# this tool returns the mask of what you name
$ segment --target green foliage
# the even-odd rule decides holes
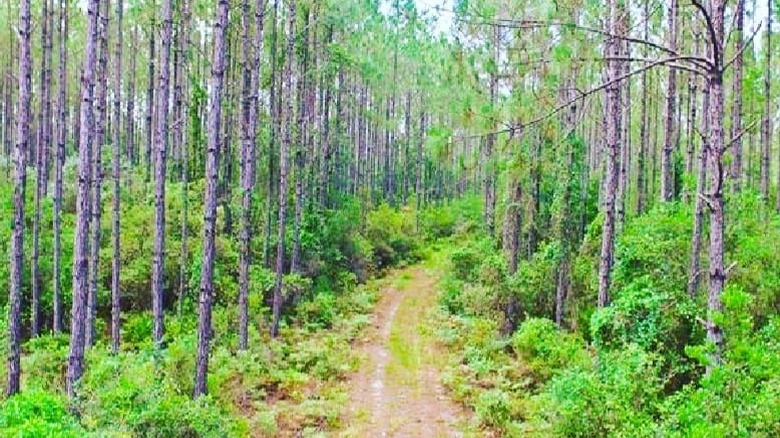
[[[584,349],[584,342],[575,334],[566,333],[561,331],[549,319],[531,318],[526,320],[513,336],[511,342],[516,355],[531,371],[537,383],[545,383],[558,371],[574,366],[580,366],[586,364],[590,359]]]
[[[53,437],[74,438],[82,436],[84,431],[78,424],[78,419],[68,412],[67,405],[64,397],[41,390],[28,390],[20,393],[4,401],[0,408],[0,429],[2,436],[15,437]]]

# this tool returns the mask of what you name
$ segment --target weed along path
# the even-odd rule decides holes
[[[438,274],[419,265],[396,271],[383,281],[373,323],[362,343],[358,344],[364,359],[359,370],[351,379],[349,404],[340,437],[401,437],[418,438],[459,437],[464,436],[460,430],[465,423],[464,411],[448,398],[438,378],[447,356],[437,347],[433,334],[427,333],[426,324],[436,304]]]

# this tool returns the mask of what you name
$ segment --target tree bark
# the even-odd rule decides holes
[[[250,12],[249,0],[244,0],[242,21],[243,31],[243,64],[244,70],[242,124],[243,132],[241,158],[242,204],[241,221],[239,273],[239,294],[238,298],[239,314],[239,350],[245,350],[248,345],[248,318],[249,268],[250,263],[252,194],[255,182],[256,147],[258,100],[257,91],[259,83],[260,69],[260,58],[262,47],[265,0],[258,0],[256,4],[255,16],[254,41],[250,37],[250,26],[252,19]]]
[[[272,212],[273,202],[275,168],[274,159],[279,127],[279,106],[277,102],[277,96],[278,92],[277,83],[277,51],[278,29],[277,25],[278,13],[278,0],[274,0],[272,23],[272,29],[270,53],[270,59],[271,69],[270,76],[269,109],[271,120],[270,135],[268,147],[268,175],[265,204],[264,236],[263,245],[263,262],[265,266],[270,268],[271,258],[271,249],[270,245],[273,216]]]
[[[598,307],[604,307],[608,305],[610,300],[609,293],[610,280],[613,258],[615,223],[615,207],[618,172],[618,157],[620,149],[620,108],[619,83],[615,82],[620,73],[620,63],[616,60],[618,52],[618,44],[616,38],[608,36],[607,47],[607,57],[613,59],[607,62],[607,80],[613,84],[606,88],[606,135],[604,151],[606,158],[606,171],[604,177],[604,222],[603,226],[599,270]],[[609,0],[609,10],[610,33],[614,34],[617,25],[618,11],[617,0]]]
[[[163,24],[162,33],[162,42],[160,54],[160,65],[159,88],[157,96],[157,120],[154,143],[155,191],[155,228],[152,273],[152,306],[154,322],[153,331],[153,337],[156,348],[162,348],[164,333],[164,275],[165,239],[165,185],[168,137],[167,133],[168,127],[169,83],[170,61],[172,33],[172,13],[171,0],[163,0],[162,7]]]
[[[766,40],[764,74],[764,109],[762,129],[762,151],[760,165],[760,193],[765,202],[768,202],[769,196],[770,158],[772,137],[771,118],[772,114],[771,99],[771,35],[772,13],[770,12],[767,17]],[[768,11],[773,10],[773,0],[767,0]]]
[[[111,347],[114,354],[118,352],[120,344],[121,304],[120,289],[120,200],[121,156],[121,100],[122,78],[122,42],[123,0],[117,0],[116,11],[117,27],[117,39],[115,49],[114,105],[114,119],[115,123],[114,136],[113,178],[114,184],[112,227],[112,239],[113,247],[111,293]]]
[[[74,237],[73,262],[73,285],[71,319],[71,333],[66,384],[67,392],[70,397],[75,397],[75,385],[82,375],[84,350],[86,307],[88,284],[88,243],[90,188],[91,146],[93,138],[92,126],[94,122],[92,109],[93,101],[94,75],[96,56],[99,0],[90,0],[87,9],[87,26],[84,61],[81,79],[81,96],[79,122],[79,159],[76,204],[76,221]]]
[[[148,35],[149,39],[148,60],[149,63],[147,77],[146,119],[146,138],[145,161],[145,183],[149,182],[151,178],[151,168],[155,118],[154,119],[155,109],[155,78],[156,50],[155,19],[152,18]],[[151,0],[151,8],[156,12],[156,0]]]
[[[102,4],[103,10],[99,12],[99,37],[100,45],[96,75],[97,79],[95,101],[95,117],[93,146],[94,144],[92,179],[91,236],[89,278],[89,288],[87,298],[87,306],[85,340],[85,345],[88,349],[94,344],[95,332],[94,321],[96,317],[101,239],[102,189],[103,168],[102,155],[106,137],[105,133],[107,109],[107,86],[108,70],[107,66],[108,46],[108,24],[109,0],[103,0]]]
[[[726,279],[724,256],[725,210],[723,193],[724,185],[724,167],[723,158],[725,151],[723,123],[724,110],[723,97],[723,53],[720,49],[724,47],[724,0],[712,0],[710,13],[713,32],[711,36],[714,64],[709,74],[710,98],[709,163],[710,171],[710,192],[707,197],[710,210],[709,283],[707,326],[707,339],[714,344],[715,349],[710,358],[709,370],[721,363],[724,341],[722,329],[715,321],[716,315],[722,311],[721,297]]]
[[[59,81],[57,108],[57,147],[55,165],[55,186],[53,203],[54,207],[53,220],[53,293],[52,299],[53,313],[53,331],[59,334],[62,330],[62,311],[60,278],[61,274],[61,238],[62,218],[63,168],[65,162],[67,131],[67,47],[68,25],[68,0],[60,0],[59,7],[58,33],[59,39],[58,54],[59,58],[58,75]]]
[[[21,309],[24,253],[23,245],[24,229],[24,209],[27,153],[29,146],[30,125],[31,77],[32,66],[31,45],[30,0],[22,0],[20,4],[19,33],[19,99],[16,141],[14,151],[14,213],[11,246],[9,314],[8,326],[9,330],[8,380],[6,392],[9,397],[20,391],[21,363],[20,359],[21,329]]]
[[[674,178],[673,159],[675,132],[677,128],[675,119],[677,94],[676,69],[670,68],[668,72],[664,133],[664,140],[662,152],[661,171],[661,202],[671,202],[674,196]],[[677,51],[677,37],[678,1],[672,0],[669,11],[669,48],[673,51]]]
[[[273,318],[271,330],[271,334],[274,338],[278,336],[280,313],[281,315],[285,253],[285,232],[287,208],[288,173],[289,151],[291,140],[291,126],[293,118],[293,94],[294,84],[292,72],[292,66],[294,55],[296,4],[295,0],[288,0],[288,30],[286,55],[283,76],[285,83],[284,92],[286,104],[284,110],[284,135],[281,143],[280,158],[279,200],[276,266],[276,279],[273,298]]]
[[[217,11],[217,18],[214,29],[214,45],[212,59],[211,83],[209,89],[208,140],[206,172],[206,189],[204,195],[204,230],[200,288],[198,342],[195,380],[193,397],[196,398],[207,393],[207,379],[210,341],[212,334],[211,319],[213,291],[213,276],[215,249],[218,171],[221,112],[221,98],[225,68],[226,37],[228,24],[229,6],[228,0],[219,0]]]
[[[689,267],[687,288],[690,296],[693,297],[697,294],[699,286],[702,242],[702,234],[705,216],[705,195],[709,149],[709,140],[705,138],[702,142],[699,159],[698,173],[696,190],[694,194],[695,200],[694,220],[691,244],[691,257]],[[702,117],[702,124],[701,132],[707,134],[710,130],[710,91],[709,84],[705,84],[703,88]]]
[[[733,98],[731,120],[731,128],[729,137],[734,140],[731,146],[733,151],[731,172],[732,185],[731,187],[733,192],[740,192],[742,185],[742,141],[741,137],[742,125],[742,117],[743,97],[742,93],[743,71],[743,55],[742,50],[744,43],[744,37],[743,33],[744,23],[744,6],[745,0],[738,0],[735,13],[735,24],[734,35],[735,37],[734,48],[736,55],[733,65],[734,70],[733,77]]]

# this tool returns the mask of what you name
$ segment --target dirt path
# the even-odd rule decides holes
[[[432,335],[426,332],[426,322],[436,303],[436,274],[417,265],[397,272],[386,279],[381,291],[381,297],[374,315],[373,327],[359,347],[365,359],[350,382],[351,390],[345,428],[340,437],[408,437],[413,438],[460,437],[465,416],[460,408],[448,399],[438,377],[446,356],[438,349]]]

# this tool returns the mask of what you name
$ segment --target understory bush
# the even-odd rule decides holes
[[[768,437],[780,435],[780,323],[776,317],[780,302],[779,262],[776,245],[780,238],[780,217],[769,209],[752,193],[730,199],[732,215],[727,232],[728,285],[722,297],[723,311],[714,317],[724,333],[725,343],[720,366],[711,367],[714,348],[705,338],[707,288],[706,253],[701,261],[705,269],[693,296],[688,291],[692,215],[690,205],[674,204],[660,206],[639,217],[628,220],[616,242],[610,305],[596,309],[597,278],[601,217],[588,227],[581,245],[573,252],[570,289],[567,298],[562,330],[552,320],[557,277],[562,255],[560,244],[554,240],[540,243],[535,253],[519,261],[516,274],[508,274],[496,250],[499,244],[474,234],[451,245],[447,273],[440,286],[439,337],[453,354],[443,380],[455,398],[472,408],[480,424],[505,436],[572,437]],[[513,333],[502,333],[506,297],[514,297],[521,322]]]

